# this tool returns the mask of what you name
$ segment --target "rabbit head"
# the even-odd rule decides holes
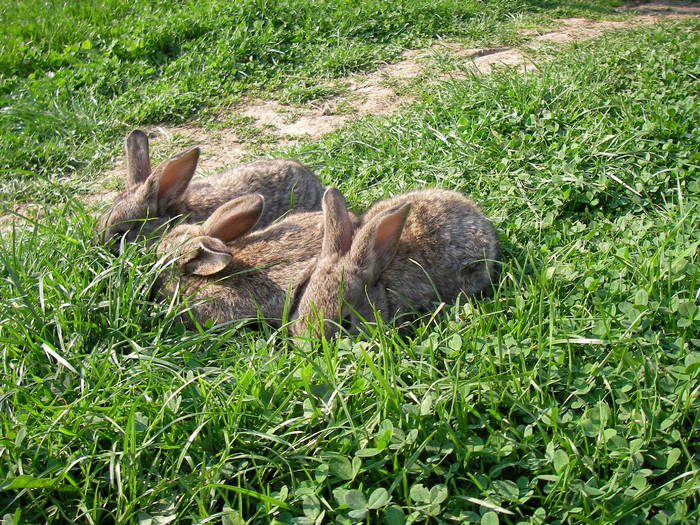
[[[335,188],[326,191],[322,202],[324,229],[321,252],[315,266],[297,287],[295,300],[296,306],[292,316],[296,321],[290,328],[291,335],[297,336],[308,328],[316,335],[320,335],[318,327],[322,325],[323,335],[330,336],[337,330],[339,325],[348,324],[356,327],[361,319],[372,320],[375,308],[386,314],[386,300],[384,288],[378,281],[382,273],[393,259],[411,206],[408,202],[399,204],[374,217],[353,234],[353,225],[342,196]]]
[[[279,326],[288,305],[288,291],[293,290],[299,275],[306,274],[308,267],[313,264],[321,249],[322,235],[321,212],[306,212],[293,214],[265,228],[252,231],[263,212],[263,199],[260,195],[250,194],[233,200],[217,209],[202,225],[180,225],[163,237],[156,250],[161,257],[160,264],[168,264],[168,268],[160,274],[157,291],[162,297],[180,293],[197,301],[187,312],[200,323],[211,321],[218,323],[246,319],[259,319],[261,315],[270,322]],[[191,323],[183,318],[186,325]]]
[[[195,172],[200,152],[199,147],[192,147],[163,161],[152,171],[150,166],[148,137],[141,130],[133,130],[127,138],[125,145],[127,164],[127,171],[125,179],[125,189],[112,205],[98,220],[96,226],[96,238],[103,242],[110,243],[124,236],[128,243],[151,233],[162,226],[172,218],[168,214],[168,208],[183,196]]]
[[[236,198],[221,206],[203,223],[198,225],[184,224],[176,227],[159,242],[157,252],[159,256],[169,255],[175,257],[175,265],[182,274],[206,277],[223,271],[232,260],[231,248],[225,244],[249,232],[258,221],[264,210],[264,199],[259,194],[249,194]]]

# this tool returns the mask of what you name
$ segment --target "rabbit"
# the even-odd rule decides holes
[[[200,222],[210,216],[214,210],[234,197],[250,193],[259,193],[265,200],[265,206],[255,228],[265,227],[288,211],[305,211],[320,210],[320,202],[324,188],[315,174],[297,161],[284,159],[257,161],[191,182],[198,162],[200,151],[198,147],[192,147],[163,161],[152,171],[150,166],[148,137],[142,130],[134,130],[128,136],[125,143],[127,166],[125,189],[96,223],[96,239],[106,243],[112,242],[117,238],[125,237],[125,242],[132,242],[157,230],[162,234],[172,223],[171,218],[182,216],[184,221],[189,223]]]
[[[399,315],[427,309],[437,300],[451,301],[462,291],[469,296],[478,296],[487,291],[498,272],[499,244],[496,231],[475,203],[457,192],[440,189],[429,189],[415,191],[378,202],[366,212],[359,227],[352,232],[346,210],[340,202],[335,206],[324,206],[324,236],[320,255],[313,269],[307,270],[306,281],[298,284],[291,318],[290,335],[298,337],[309,327],[314,335],[332,336],[345,322],[355,329],[359,328],[360,319],[374,320],[374,308],[381,313],[382,319],[389,320]],[[323,319],[323,333],[318,333],[318,317]]]
[[[201,324],[209,319],[217,323],[242,319],[256,319],[259,313],[277,327],[283,315],[287,295],[318,254],[323,236],[323,216],[321,212],[305,212],[293,214],[263,229],[252,231],[261,217],[265,216],[263,196],[256,194],[248,194],[232,200],[220,207],[201,225],[184,224],[177,226],[164,236],[156,247],[156,253],[162,258],[174,257],[175,261],[170,271],[163,272],[157,285],[162,296],[172,295],[178,289],[199,301],[191,310],[195,319]],[[350,230],[360,221],[353,214],[349,214]],[[327,199],[343,199],[337,190],[329,190],[332,196]]]

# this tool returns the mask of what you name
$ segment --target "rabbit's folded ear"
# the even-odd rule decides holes
[[[264,200],[262,196],[258,194],[248,194],[234,199],[219,207],[202,225],[202,230],[204,234],[215,238],[225,242],[229,242],[243,235],[253,228],[259,219],[263,212],[264,206]]]
[[[393,259],[411,206],[409,201],[390,209],[374,218],[358,231],[352,244],[350,255],[351,259],[362,269],[370,283],[375,282]]]
[[[149,143],[147,135],[141,130],[135,129],[126,137],[125,145],[127,168],[126,187],[133,187],[141,184],[147,179],[151,172],[149,153]]]
[[[336,255],[341,256],[345,254],[350,248],[352,242],[353,230],[353,225],[346,207],[345,201],[342,195],[336,188],[330,187],[325,192],[323,198],[322,205],[324,220],[324,231],[321,252],[321,257],[328,257]]]
[[[203,236],[192,239],[179,249],[181,255],[178,259],[178,263],[185,274],[204,276],[209,276],[217,273],[221,271],[231,262],[232,258],[230,250],[219,240]]]

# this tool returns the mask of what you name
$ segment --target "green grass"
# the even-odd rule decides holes
[[[446,37],[496,45],[517,38],[516,27],[545,24],[562,15],[595,16],[611,15],[615,0],[598,0],[594,2],[501,0],[487,3],[457,0],[341,1],[187,0],[151,0],[142,2],[104,1],[25,0],[5,3],[0,10],[0,180],[2,200],[12,202],[62,202],[84,188],[119,149],[124,136],[132,127],[166,121],[178,122],[195,117],[247,94],[278,92],[284,100],[302,101],[327,95],[333,90],[314,88],[320,78],[336,78],[395,57],[403,48],[423,45],[429,38]],[[80,176],[60,180],[60,176],[77,172]]]
[[[325,182],[339,185],[355,207],[362,208],[377,198],[430,184],[463,190],[478,200],[501,232],[504,249],[503,273],[491,299],[441,307],[398,332],[381,325],[364,337],[311,342],[299,348],[272,328],[219,327],[187,333],[173,321],[184,303],[150,301],[150,289],[157,272],[152,256],[135,245],[117,258],[90,240],[93,220],[75,199],[51,209],[39,224],[19,224],[2,238],[0,249],[0,513],[8,523],[155,523],[366,523],[696,523],[700,517],[700,401],[699,216],[700,42],[697,21],[611,35],[559,52],[536,74],[503,73],[425,86],[416,105],[391,118],[365,118],[318,142],[290,152],[318,170]]]

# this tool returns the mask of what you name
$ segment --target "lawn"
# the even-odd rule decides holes
[[[546,23],[559,16],[611,16],[614,0],[598,0],[594,2],[501,0],[485,5],[477,0],[367,0],[362,2],[301,0],[272,2],[261,0],[150,0],[141,2],[103,1],[24,0],[0,6],[0,151],[0,203],[59,202],[84,190],[117,150],[126,133],[135,125],[182,121],[193,117],[204,118],[222,105],[259,93],[285,98],[286,91],[313,90],[319,79],[336,78],[396,57],[403,48],[424,45],[430,38],[443,37],[493,45],[518,41],[517,27]]]
[[[21,222],[0,237],[0,512],[6,524],[53,523],[434,523],[528,524],[559,523],[697,523],[700,518],[700,307],[699,213],[700,43],[697,20],[615,33],[548,53],[538,72],[519,74],[510,71],[423,83],[413,104],[394,116],[364,118],[319,141],[277,153],[299,158],[344,192],[358,211],[380,197],[435,184],[462,191],[476,199],[500,231],[504,254],[502,273],[490,299],[441,305],[408,327],[368,326],[366,335],[293,344],[283,330],[238,324],[187,331],[175,322],[186,301],[153,301],[150,292],[157,273],[153,254],[137,245],[116,256],[91,240],[94,218],[75,197],[49,208],[39,222]],[[35,170],[19,159],[43,154],[48,173],[65,171],[64,144],[28,134],[36,149],[20,146],[12,166]],[[135,119],[184,118],[192,114],[175,94],[166,107],[183,107],[182,114],[148,113],[158,103],[134,95],[149,87],[135,80],[129,110]],[[450,31],[473,29],[471,16],[440,17],[437,7],[412,39]],[[432,5],[458,14],[474,4],[405,2],[407,18]],[[381,53],[407,43],[380,25],[359,32],[387,39]],[[278,69],[261,66],[284,89],[287,73],[307,66],[301,58]],[[100,132],[115,145],[130,119],[122,116]],[[6,98],[29,82],[27,77],[3,77]],[[540,12],[557,2],[517,2],[510,7]],[[97,134],[73,135],[95,156]],[[483,16],[508,16],[507,3]],[[330,68],[304,72],[311,77],[333,74]],[[138,8],[157,16],[157,1]],[[84,84],[99,91],[98,72]],[[109,27],[112,14],[92,14]],[[207,94],[193,104],[214,104]],[[249,3],[259,9],[273,9],[265,2]],[[212,24],[224,16],[211,11]],[[182,23],[184,32],[200,26]]]

